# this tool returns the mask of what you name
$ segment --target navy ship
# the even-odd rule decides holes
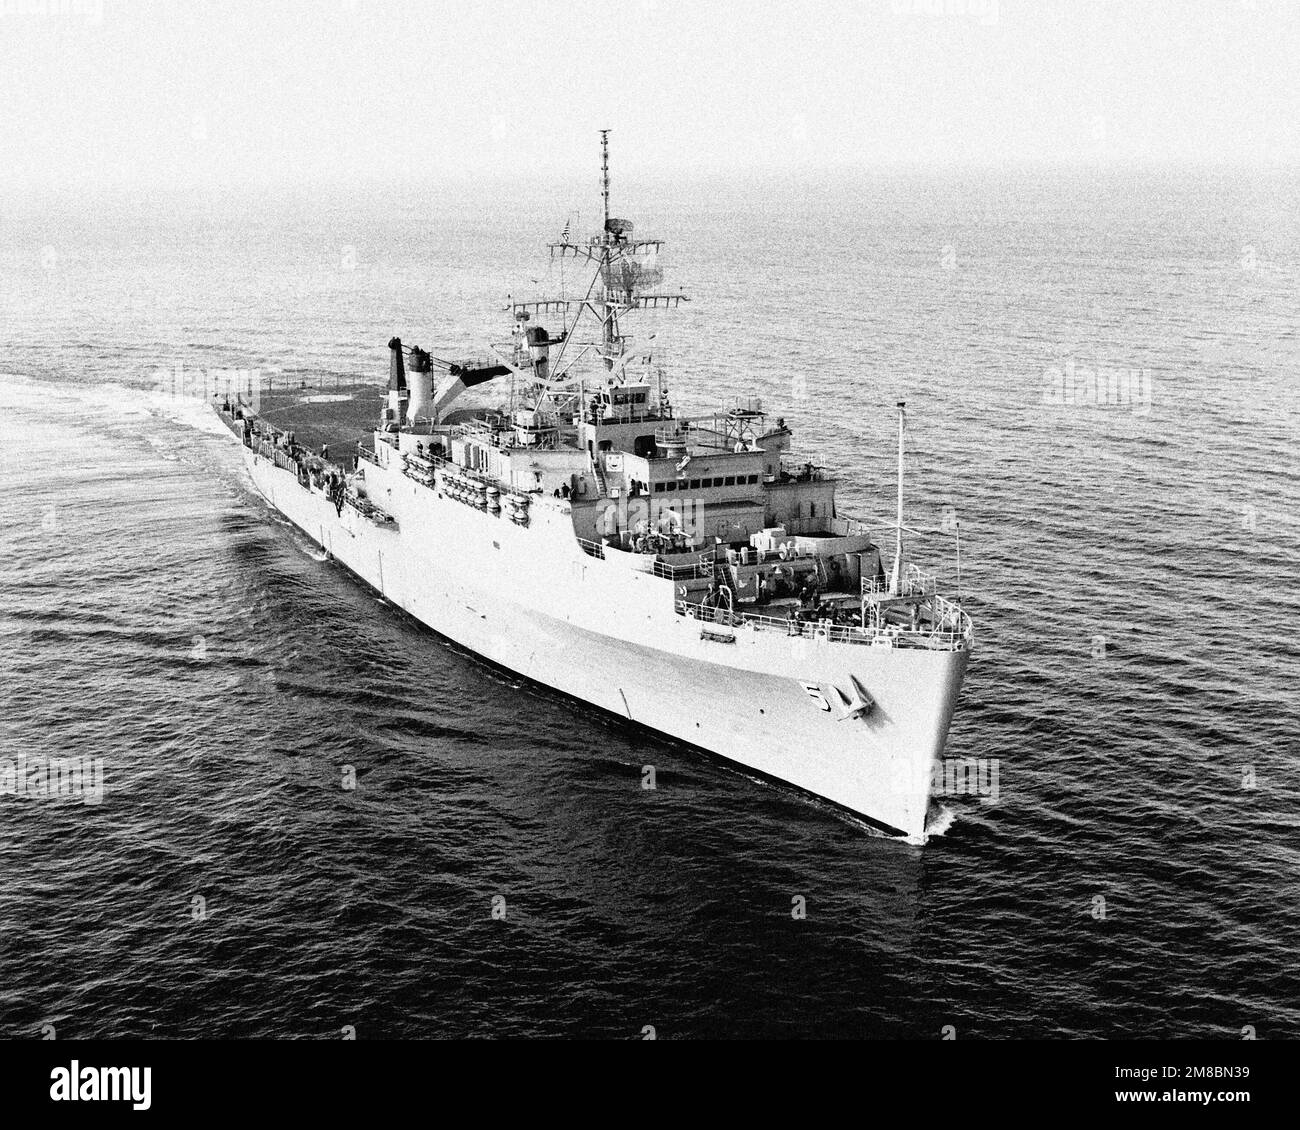
[[[758,399],[740,399],[699,417],[677,413],[663,367],[627,331],[632,316],[677,307],[688,297],[662,287],[661,240],[637,234],[631,221],[609,215],[608,131],[601,131],[602,227],[585,238],[564,237],[548,246],[552,258],[577,261],[585,283],[580,293],[509,301],[510,337],[473,359],[446,359],[394,337],[388,344],[388,380],[369,445],[359,444],[354,465],[310,452],[236,400],[221,405],[255,485],[271,506],[390,602],[432,629],[510,671],[833,803],[884,833],[923,842],[931,791],[974,641],[971,620],[925,571],[904,560],[904,405],[898,405],[897,513],[892,526],[858,519],[837,505],[835,474],[797,451],[785,417],[770,417]],[[466,409],[457,399],[488,382],[509,382],[509,396],[496,408]]]

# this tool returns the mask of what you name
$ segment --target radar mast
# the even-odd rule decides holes
[[[560,240],[548,245],[552,259],[572,258],[585,261],[595,269],[584,298],[544,297],[520,300],[511,299],[507,308],[514,318],[517,339],[526,339],[530,329],[526,324],[537,314],[560,313],[569,328],[551,343],[558,346],[545,378],[537,381],[539,395],[559,399],[555,394],[563,390],[575,399],[582,396],[581,379],[572,374],[588,354],[599,360],[604,373],[601,384],[625,383],[631,337],[624,334],[619,321],[632,310],[674,308],[689,299],[683,294],[659,291],[663,275],[657,260],[664,242],[657,238],[635,238],[633,222],[610,215],[609,129],[601,129],[601,157],[602,230],[584,241],[571,237],[567,222]],[[592,333],[579,333],[585,315]]]

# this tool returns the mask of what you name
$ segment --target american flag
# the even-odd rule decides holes
[[[561,236],[561,243],[567,243],[570,236],[570,220],[567,216]]]

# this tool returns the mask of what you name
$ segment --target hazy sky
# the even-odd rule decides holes
[[[1300,5],[1287,0],[711,0],[517,0],[454,4],[351,0],[151,3],[116,0],[0,0],[0,178],[37,184],[79,177],[259,179],[372,171],[574,171],[590,167],[596,128],[611,127],[621,169],[1037,162],[1191,161],[1297,163],[1300,151]]]

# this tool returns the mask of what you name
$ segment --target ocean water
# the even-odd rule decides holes
[[[976,622],[976,648],[947,752],[997,770],[997,796],[940,795],[924,848],[882,839],[809,800],[507,678],[394,612],[267,509],[245,481],[234,447],[175,378],[244,369],[320,394],[370,378],[381,387],[390,335],[456,356],[505,331],[503,299],[559,282],[542,244],[596,216],[595,184],[384,184],[11,197],[0,204],[0,760],[69,758],[102,775],[102,796],[0,795],[0,1036],[340,1037],[583,1036],[607,1038],[735,1036],[1002,1037],[1291,1037],[1300,1036],[1300,648],[1300,402],[1296,318],[1300,279],[1300,177],[1278,172],[1072,170],[960,175],[822,175],[766,181],[615,181],[616,211],[669,240],[664,265],[692,303],[647,325],[684,411],[757,394],[796,428],[796,445],[841,469],[840,509],[883,518],[892,506],[893,402],[909,403],[909,552],[956,584],[954,522],[961,523],[961,594]]]

